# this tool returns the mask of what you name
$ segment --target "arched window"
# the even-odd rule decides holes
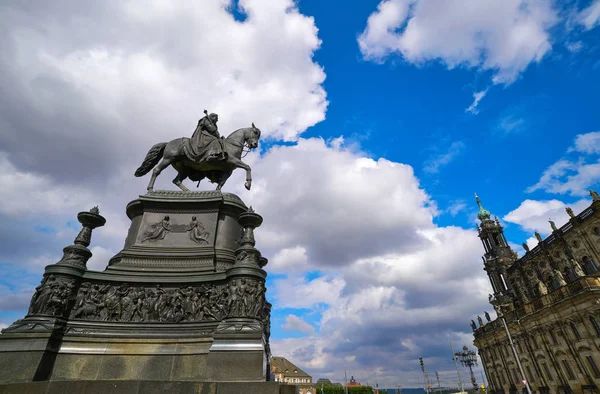
[[[572,268],[567,266],[567,267],[564,268],[564,273],[563,273],[567,283],[570,283],[578,279],[574,272]]]
[[[570,323],[571,329],[576,340],[580,340],[581,339],[581,335],[580,334],[575,323],[572,322]]]
[[[586,275],[591,275],[597,272],[598,271],[598,267],[594,261],[587,256],[584,256],[582,260],[583,262],[583,268]]]
[[[600,326],[597,321],[594,317],[590,316],[590,318],[589,318],[591,323],[594,328],[596,335],[600,337]]]

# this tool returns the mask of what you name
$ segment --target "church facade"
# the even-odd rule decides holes
[[[530,249],[524,243],[525,255],[519,258],[507,243],[501,224],[482,205],[478,198],[479,235],[485,250],[483,263],[492,285],[493,293],[488,297],[498,317],[492,320],[485,311],[486,323],[478,316],[479,326],[473,320],[474,344],[478,349],[481,362],[488,378],[489,391],[493,393],[527,393],[524,381],[528,383],[532,393],[548,394],[563,393],[600,393],[600,265],[600,196],[591,190],[592,201],[590,206],[577,214],[567,207],[570,220],[559,228],[550,220],[552,232],[545,240],[536,232],[538,244]],[[513,342],[511,347],[507,330]]]

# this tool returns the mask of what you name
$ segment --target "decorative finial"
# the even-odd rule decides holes
[[[590,196],[592,197],[593,201],[600,201],[600,196],[597,192],[593,190],[589,190]]]
[[[481,202],[479,198],[475,192],[475,198],[477,203],[479,207],[479,211],[477,216],[481,222],[490,220],[490,216],[491,216],[490,212],[483,207]]]
[[[94,206],[94,207],[90,209],[90,213],[97,214],[101,213],[100,212],[98,206]]]
[[[522,244],[523,249],[527,252],[531,251],[530,250],[528,246],[524,241]]]
[[[249,206],[248,208],[248,212],[254,213],[255,212],[252,206]]]

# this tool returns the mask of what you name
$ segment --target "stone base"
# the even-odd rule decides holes
[[[62,394],[66,393],[75,394],[95,393],[110,394],[160,394],[164,393],[177,394],[238,394],[242,393],[249,394],[295,394],[295,386],[287,385],[281,385],[276,382],[179,382],[141,380],[120,381],[104,380],[100,381],[62,381],[40,382],[20,383],[0,385],[0,394]]]
[[[154,192],[133,201],[127,206],[127,214],[132,221],[124,249],[110,260],[108,268],[102,272],[87,270],[85,265],[91,254],[88,248],[92,230],[105,220],[96,212],[82,212],[77,216],[84,227],[72,245],[63,249],[63,259],[46,267],[42,283],[36,288],[28,314],[1,332],[0,339],[0,384],[18,384],[22,387],[46,387],[45,392],[54,392],[54,387],[70,383],[69,390],[57,389],[57,392],[84,392],[94,385],[93,392],[106,392],[111,387],[128,387],[116,392],[148,392],[139,387],[149,381],[170,382],[176,392],[182,387],[191,392],[271,392],[251,388],[264,383],[269,354],[270,305],[265,298],[266,260],[255,247],[254,230],[263,220],[236,196],[219,192]],[[226,391],[235,382],[240,383],[231,387],[249,387],[239,391]]]
[[[0,382],[7,383],[46,381],[57,381],[80,380],[84,381],[105,380],[131,381],[135,380],[231,382],[264,382],[264,352],[258,339],[257,350],[209,350],[216,343],[212,339],[204,338],[173,339],[131,338],[97,338],[65,336],[59,348],[52,348],[47,345],[48,336],[41,333],[31,334],[3,334],[0,340]]]

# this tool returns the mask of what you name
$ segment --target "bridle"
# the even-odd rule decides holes
[[[252,150],[246,141],[245,139],[241,144],[235,143],[232,141],[227,141],[231,144],[238,147],[242,146],[242,154],[241,158],[245,158],[247,154]]]

